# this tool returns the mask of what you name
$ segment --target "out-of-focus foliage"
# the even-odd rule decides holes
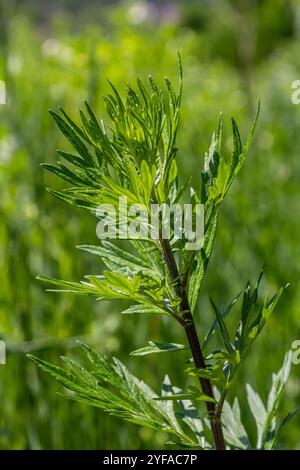
[[[121,88],[137,75],[146,77],[150,73],[158,79],[166,74],[176,81],[177,72],[176,53],[180,49],[184,65],[184,95],[179,146],[182,180],[192,174],[192,185],[199,188],[201,170],[208,139],[215,127],[216,116],[222,109],[226,116],[234,115],[243,124],[252,118],[258,97],[263,102],[257,139],[239,180],[233,185],[231,198],[224,204],[215,252],[203,287],[205,295],[200,304],[199,327],[205,333],[213,315],[208,301],[211,296],[219,306],[235,295],[242,281],[253,278],[265,262],[265,289],[272,291],[287,281],[291,283],[269,325],[268,335],[258,341],[245,369],[239,372],[235,393],[245,402],[244,385],[247,381],[267,399],[267,377],[280,367],[283,354],[300,335],[299,318],[300,293],[299,288],[300,255],[299,249],[300,107],[291,103],[292,82],[300,78],[299,37],[300,2],[296,0],[156,2],[47,2],[47,9],[41,2],[28,1],[1,2],[0,29],[0,104],[0,131],[0,335],[7,345],[7,364],[0,367],[0,394],[3,405],[0,415],[0,448],[154,448],[162,445],[164,437],[149,430],[138,431],[132,426],[121,427],[115,418],[106,416],[81,404],[58,399],[55,392],[59,388],[48,377],[39,375],[24,353],[38,351],[39,356],[55,363],[58,346],[62,354],[69,354],[78,336],[101,352],[112,353],[123,359],[149,338],[183,342],[166,319],[121,319],[122,303],[98,304],[83,298],[46,293],[34,277],[40,273],[63,279],[80,279],[84,273],[101,271],[93,257],[78,258],[78,250],[70,247],[83,243],[96,244],[96,221],[90,216],[64,205],[46,193],[44,186],[53,187],[54,178],[39,167],[40,162],[55,163],[55,148],[65,146],[47,111],[62,106],[73,116],[86,98],[99,115],[103,112],[102,95],[108,92],[107,76]],[[141,362],[131,357],[128,365],[157,392],[167,370],[173,383],[182,384],[184,377],[167,356],[159,365],[153,354]],[[298,366],[294,366],[281,411],[283,416],[300,401]],[[295,417],[284,434],[285,448],[300,448],[299,417]],[[256,435],[255,426],[249,413],[242,420]]]

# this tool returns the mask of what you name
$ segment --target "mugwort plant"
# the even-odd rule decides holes
[[[133,304],[122,313],[129,315],[163,315],[177,323],[185,340],[183,344],[148,341],[148,345],[132,352],[132,356],[145,356],[151,354],[179,354],[184,350],[190,351],[191,359],[181,365],[196,384],[181,390],[171,383],[167,375],[163,382],[161,392],[157,394],[147,385],[129,372],[117,358],[103,356],[81,341],[79,345],[90,361],[90,369],[86,368],[69,358],[63,357],[64,367],[53,365],[36,357],[29,356],[40,368],[54,377],[68,390],[67,397],[101,409],[124,420],[167,433],[170,437],[167,445],[196,449],[275,449],[278,445],[281,432],[296,411],[290,412],[282,422],[278,423],[277,412],[291,366],[291,353],[286,354],[282,369],[273,376],[267,403],[247,383],[246,388],[249,407],[256,423],[257,438],[254,444],[241,420],[239,400],[228,401],[228,394],[240,368],[275,307],[285,287],[281,287],[273,296],[260,297],[259,290],[262,272],[254,285],[248,281],[243,291],[225,305],[219,306],[211,299],[213,319],[210,327],[205,334],[196,327],[195,316],[200,289],[214,247],[220,207],[245,160],[252,142],[259,111],[259,107],[248,138],[243,146],[236,122],[232,119],[233,146],[231,156],[225,156],[222,149],[223,120],[221,115],[201,172],[201,191],[199,195],[190,185],[190,180],[180,184],[178,172],[176,141],[179,127],[182,92],[182,66],[179,58],[180,82],[178,91],[167,78],[162,90],[150,76],[148,85],[139,79],[135,87],[128,85],[126,99],[122,98],[115,86],[111,84],[111,93],[105,99],[108,121],[99,121],[87,103],[85,111],[80,111],[81,125],[76,124],[62,109],[60,114],[50,111],[59,128],[75,149],[76,153],[57,152],[66,163],[44,164],[45,168],[71,184],[61,191],[49,190],[53,195],[72,206],[83,208],[98,216],[109,233],[112,220],[116,229],[124,225],[124,217],[131,223],[140,223],[138,214],[120,209],[120,198],[125,198],[129,205],[138,205],[146,215],[150,215],[152,204],[157,207],[189,204],[192,223],[199,215],[197,207],[203,207],[204,233],[190,250],[188,244],[195,242],[196,232],[181,223],[184,211],[166,227],[164,214],[158,219],[156,237],[146,230],[119,231],[119,238],[127,239],[127,250],[117,242],[105,239],[104,228],[98,246],[80,245],[79,249],[101,258],[107,269],[100,275],[88,275],[82,282],[76,282],[39,277],[54,286],[54,291],[93,296],[99,301],[125,299]],[[233,310],[240,311],[234,333],[226,324],[227,317]],[[222,339],[216,350],[211,347],[211,339],[218,337]],[[103,206],[107,209],[106,220],[98,208]]]

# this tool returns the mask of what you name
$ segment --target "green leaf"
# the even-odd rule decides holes
[[[169,171],[167,177],[167,191],[168,191],[172,184],[175,179],[176,179],[178,170],[177,169],[177,164],[175,159],[173,159],[171,163]]]
[[[202,449],[206,448],[207,449],[211,447],[207,441],[204,434],[204,427],[201,419],[197,409],[191,401],[186,399],[182,400],[180,399],[178,402],[179,407],[179,411],[177,415],[189,428],[196,437]],[[182,391],[173,386],[174,392],[179,393]]]
[[[132,282],[124,276],[118,274],[113,272],[108,271],[104,271],[103,273],[108,283],[114,288],[118,289],[122,292],[130,294],[132,294],[134,291]]]
[[[73,123],[67,122],[63,119],[56,113],[50,110],[50,113],[56,122],[58,126],[61,131],[70,142],[82,158],[88,163],[90,167],[94,167],[94,160],[92,156],[86,146],[82,141],[78,134],[83,137],[82,131]]]
[[[76,248],[100,256],[101,258],[108,268],[115,272],[124,276],[130,277],[136,274],[141,274],[141,276],[146,278],[150,281],[151,280],[154,285],[160,285],[162,280],[161,276],[158,270],[154,270],[153,267],[142,258],[137,257],[119,248],[115,245],[107,241],[102,241],[102,246],[81,245]]]
[[[217,213],[215,212],[212,217],[209,226],[206,230],[204,240],[204,244],[202,249],[198,251],[193,261],[189,278],[188,289],[188,295],[190,306],[193,313],[196,306],[197,301],[202,281],[212,252],[215,240],[217,225]]]
[[[144,160],[142,160],[141,165],[141,179],[142,181],[145,200],[145,204],[149,204],[150,199],[154,182],[152,176],[148,163]]]
[[[98,296],[97,300],[111,300],[120,299],[131,298],[132,293],[128,291],[124,288],[123,289],[112,284],[106,283],[104,278],[100,280],[99,276],[94,276],[90,275],[86,276],[90,283],[95,289]]]
[[[53,284],[58,287],[62,287],[65,289],[46,289],[49,291],[53,292],[74,293],[84,295],[90,295],[97,296],[97,300],[110,300],[126,298],[130,297],[131,294],[124,290],[119,289],[112,285],[107,285],[103,282],[98,277],[90,275],[91,276],[86,276],[90,282],[81,281],[80,283],[67,281],[39,276],[37,279],[41,280],[48,283]]]
[[[242,153],[243,149],[243,148],[240,135],[236,121],[232,118],[232,122],[233,142],[233,149],[231,161],[230,166],[230,170],[229,181],[234,176],[235,170],[237,167],[239,163],[239,159]]]
[[[157,402],[161,405],[164,412],[169,418],[172,424],[178,432],[182,432],[181,426],[180,425],[176,417],[174,406],[174,402],[171,400],[154,400]],[[170,379],[168,375],[165,375],[162,385],[161,396],[163,397],[167,397],[174,394],[174,389],[171,383]],[[159,397],[154,397],[157,398]]]
[[[247,336],[249,328],[249,324],[251,319],[251,315],[254,307],[257,301],[258,295],[258,291],[263,274],[263,268],[260,273],[255,287],[252,293],[251,289],[251,285],[249,281],[247,283],[243,295],[243,300],[241,314],[241,333],[237,335],[239,347],[242,353],[245,346],[245,340]]]
[[[173,343],[155,342],[149,341],[148,344],[150,345],[143,348],[134,351],[130,353],[130,355],[137,356],[142,356],[155,353],[172,352],[176,351],[189,349],[189,347],[184,345]]]
[[[162,396],[154,398],[154,400],[161,401],[174,401],[182,399],[182,400],[187,399],[194,398],[194,395],[189,393],[180,393],[176,394],[173,394],[175,395],[170,394],[166,396]]]
[[[259,100],[257,107],[256,113],[250,132],[245,145],[242,154],[240,155],[238,163],[235,168],[235,174],[236,176],[238,172],[243,164],[246,157],[253,142],[254,135],[259,116],[260,112],[260,102]]]
[[[215,376],[215,375],[214,371],[207,368],[198,368],[190,367],[185,370],[185,371],[188,375],[196,377],[204,378],[205,379],[209,379],[214,382],[218,382],[219,380],[219,378]]]
[[[48,289],[46,290],[56,292],[73,293],[85,295],[91,294],[93,295],[97,295],[97,292],[94,287],[83,283],[73,282],[69,281],[65,281],[48,277],[42,276],[37,276],[37,278],[36,279],[47,283],[52,284],[58,287],[62,287],[65,289]]]
[[[63,356],[61,356],[61,360],[65,363],[76,377],[82,382],[89,387],[97,389],[98,387],[98,382],[94,375],[92,374],[79,364],[67,357]]]
[[[212,183],[208,190],[209,196],[209,198],[214,200],[216,204],[220,204],[224,198],[226,192],[227,186],[226,186],[228,178],[228,173],[229,169],[227,164],[224,158],[221,158],[219,163],[218,168],[217,176],[214,178]]]
[[[290,374],[292,353],[288,352],[285,357],[283,365],[277,374],[272,374],[272,385],[268,397],[266,409],[257,393],[254,392],[248,384],[247,388],[248,402],[252,413],[255,419],[257,427],[257,449],[273,449],[278,441],[282,426],[276,427],[277,415],[278,410],[282,397],[284,389]],[[289,419],[287,416],[287,422]]]
[[[288,285],[282,287],[273,295],[271,299],[267,296],[256,318],[251,324],[247,333],[248,339],[251,344],[258,336],[265,325],[270,316],[273,312],[284,290]]]
[[[171,313],[161,307],[151,304],[144,304],[140,304],[131,306],[122,312],[122,314],[156,314],[171,315]]]
[[[81,171],[75,170],[73,171],[60,162],[55,165],[45,163],[40,165],[44,168],[68,182],[74,185],[85,187],[86,185],[90,185],[90,187],[100,188],[99,183],[91,178],[87,177],[86,174]]]
[[[99,256],[102,258],[112,258],[110,259],[117,263],[121,263],[123,266],[127,266],[131,269],[138,270],[149,269],[149,264],[142,259],[135,256],[119,248],[111,242],[106,241],[102,241],[102,246],[85,245],[81,245],[77,246],[77,248]]]
[[[189,443],[189,447],[192,448],[196,447],[207,448],[209,447],[203,434],[203,425],[196,409],[190,400],[186,399],[187,394],[178,388],[172,385],[168,376],[166,375],[163,380],[161,397],[157,400],[154,400],[161,406],[164,411],[165,415],[169,417],[174,428],[177,429],[180,434],[183,434],[183,428],[182,423],[188,426],[191,430],[193,434],[193,438],[184,433],[185,437],[185,441]],[[175,402],[180,411],[179,413],[175,411]],[[176,399],[170,398],[176,394]],[[182,440],[179,443],[181,448],[182,444]],[[179,398],[179,395],[183,396],[185,398]]]
[[[225,441],[234,449],[238,449],[245,450],[251,448],[251,447],[247,433],[242,423],[241,418],[240,407],[239,402],[236,397],[232,406],[226,400],[223,407],[222,419]]]
[[[248,403],[252,414],[255,420],[257,429],[257,443],[256,447],[259,449],[262,445],[264,430],[265,424],[267,417],[267,411],[260,397],[252,388],[250,384],[246,384],[247,396]]]
[[[287,382],[290,374],[291,369],[292,353],[288,352],[284,358],[284,362],[282,367],[277,374],[272,374],[272,386],[270,392],[268,396],[267,407],[268,414],[274,414],[276,413],[282,397],[282,393]]]
[[[212,299],[210,299],[212,305],[219,324],[219,326],[223,339],[225,345],[229,353],[232,354],[234,353],[234,349],[231,343],[229,333],[225,323],[223,317],[214,303]]]
[[[57,153],[66,160],[70,163],[80,168],[84,169],[89,168],[89,166],[85,160],[81,157],[77,155],[67,152],[61,150],[57,150]]]
[[[202,203],[207,204],[209,203],[210,189],[218,176],[219,167],[221,155],[221,146],[223,127],[223,119],[222,114],[220,114],[217,131],[216,133],[213,133],[210,147],[208,153],[205,154],[204,169],[201,174],[202,183],[201,192],[201,199]]]
[[[260,102],[258,102],[256,114],[248,137],[245,145],[243,148],[242,145],[241,140],[236,122],[232,118],[233,140],[233,151],[231,160],[229,176],[227,182],[226,193],[231,185],[235,176],[237,175],[241,168],[245,160],[253,141],[255,131],[260,111]]]
[[[154,392],[130,373],[119,361],[113,358],[99,357],[97,353],[87,346],[82,348],[89,353],[89,359],[91,356],[96,367],[96,369],[89,372],[84,368],[70,359],[64,359],[65,364],[72,372],[63,369],[31,356],[30,357],[42,370],[53,376],[67,388],[73,392],[73,395],[68,395],[69,398],[100,408],[111,414],[140,425],[147,426],[156,429],[162,429],[178,436],[177,430],[173,430],[168,420],[165,420],[162,410],[152,399],[156,396]],[[99,380],[108,383],[114,384],[117,391],[115,394],[106,387],[105,388],[98,384]]]
[[[171,395],[163,396],[155,398],[155,400],[162,401],[169,401],[187,400],[191,399],[196,400],[208,402],[215,403],[215,400],[211,397],[202,393],[197,394],[195,393],[177,393],[173,395]]]
[[[76,380],[75,376],[70,373],[62,368],[51,364],[28,353],[27,357],[37,365],[41,369],[49,374],[62,384],[68,386],[73,387],[73,389],[76,384],[80,390],[80,381]]]
[[[202,348],[205,349],[211,339],[212,338],[219,327],[219,323],[217,319],[212,322],[212,323],[204,338],[202,342]],[[235,297],[233,299],[226,308],[222,307],[220,312],[222,316],[223,320],[225,319],[237,301],[240,296],[240,293]]]
[[[98,206],[95,202],[91,202],[84,199],[84,197],[80,198],[81,197],[75,197],[65,192],[57,191],[47,188],[48,192],[57,198],[63,201],[72,206],[81,208],[86,209],[90,211],[94,211],[96,210]]]

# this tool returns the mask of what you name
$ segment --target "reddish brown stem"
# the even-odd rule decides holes
[[[200,369],[206,369],[204,357],[190,307],[185,287],[182,284],[180,280],[178,269],[170,244],[168,240],[161,238],[160,240],[165,260],[167,264],[170,276],[174,286],[177,296],[181,298],[180,308],[183,313],[182,317],[185,322],[185,331],[191,351],[195,368]],[[220,416],[216,415],[216,407],[214,402],[206,402],[206,406],[210,420],[212,432],[215,444],[216,450],[225,450],[225,444]],[[199,381],[202,392],[211,398],[214,399],[213,389],[210,380],[206,378],[199,378]]]

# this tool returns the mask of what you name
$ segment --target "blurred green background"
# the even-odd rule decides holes
[[[184,67],[184,89],[179,158],[182,177],[192,174],[194,187],[198,188],[204,153],[207,149],[220,112],[224,113],[227,128],[225,147],[230,152],[230,117],[235,115],[244,136],[250,126],[258,99],[263,103],[255,143],[245,166],[222,209],[216,250],[211,261],[199,304],[198,324],[202,333],[213,316],[207,299],[210,295],[219,303],[227,303],[244,285],[248,279],[255,279],[262,266],[266,262],[266,275],[262,289],[272,291],[284,283],[290,283],[275,313],[240,374],[234,391],[244,403],[246,381],[250,382],[265,398],[270,382],[270,374],[280,368],[285,352],[300,335],[299,307],[300,303],[299,275],[300,269],[300,200],[298,187],[300,180],[300,107],[291,103],[292,82],[300,78],[300,0],[105,1],[101,0],[0,0],[0,337],[7,344],[7,365],[0,365],[0,449],[117,449],[158,448],[163,446],[165,436],[124,423],[85,406],[57,397],[58,384],[38,371],[26,358],[25,353],[30,352],[57,363],[61,354],[77,355],[76,338],[82,337],[101,352],[113,354],[125,362],[129,369],[158,389],[166,371],[177,386],[184,386],[183,356],[138,358],[128,357],[129,351],[143,346],[148,339],[183,342],[182,333],[173,322],[155,318],[120,318],[121,305],[113,303],[98,303],[91,299],[47,293],[35,278],[37,274],[50,275],[63,279],[80,280],[84,274],[100,272],[95,257],[78,253],[74,245],[97,243],[95,219],[87,213],[68,207],[48,194],[44,187],[60,188],[61,182],[40,168],[39,163],[56,161],[56,147],[66,149],[67,145],[48,114],[48,108],[57,109],[61,104],[74,118],[86,98],[100,116],[105,112],[101,97],[108,91],[107,76],[124,91],[126,82],[151,74],[160,82],[165,75],[177,81],[177,51],[181,51]],[[294,366],[281,411],[282,416],[300,402],[300,366]],[[286,429],[282,445],[289,449],[300,449],[299,416]],[[254,434],[253,423],[246,408],[242,417]]]

